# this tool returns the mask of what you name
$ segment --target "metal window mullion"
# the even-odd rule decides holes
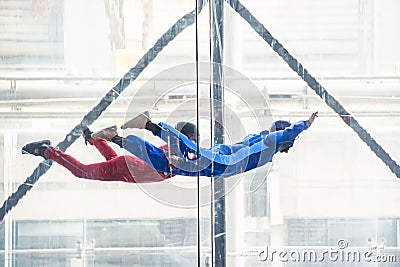
[[[224,36],[223,32],[224,10],[224,0],[212,0],[210,3],[211,21],[212,20],[211,26],[212,57],[212,96],[213,132],[213,144],[219,144],[224,142],[223,118],[223,77],[222,68],[224,48],[223,44]],[[225,186],[223,178],[213,178],[214,212],[214,226],[213,236],[214,244],[214,266],[222,267],[226,266],[226,239],[225,216]]]
[[[3,153],[4,167],[3,179],[4,191],[5,196],[9,195],[12,191],[13,182],[15,175],[15,164],[16,154],[14,149],[17,145],[17,136],[16,132],[5,132],[3,137],[4,143]],[[13,221],[12,216],[8,216],[4,221],[4,256],[4,267],[11,267],[13,264],[13,242],[14,238],[13,225]]]

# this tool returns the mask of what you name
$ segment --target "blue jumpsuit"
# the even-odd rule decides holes
[[[171,173],[176,175],[193,176],[197,176],[197,171],[201,176],[216,177],[226,177],[245,172],[266,164],[271,161],[273,156],[278,150],[280,146],[286,143],[292,145],[295,139],[300,133],[308,128],[308,121],[300,121],[283,130],[272,132],[264,131],[259,134],[251,134],[245,137],[241,142],[231,145],[218,144],[210,148],[198,148],[196,143],[191,140],[171,126],[165,123],[160,123],[161,130],[158,135],[162,139],[169,144],[172,149],[177,155],[185,160],[178,163],[177,168],[171,171],[168,160],[164,151],[139,137],[132,135],[127,136],[124,148],[128,151],[146,162],[156,170],[160,172]],[[197,155],[195,159],[188,159],[189,153],[193,153]]]

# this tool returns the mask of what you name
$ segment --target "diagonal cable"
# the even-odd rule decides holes
[[[302,64],[289,53],[278,40],[274,38],[271,34],[250,12],[246,7],[237,0],[226,0],[229,4],[271,47],[289,66],[294,71],[307,83],[309,87],[315,91],[327,105],[335,111],[342,119],[345,123],[355,131],[362,141],[364,141],[368,146],[389,168],[399,179],[400,177],[400,166],[390,156],[358,122],[339,102],[302,66]]]
[[[82,121],[71,130],[66,136],[64,140],[60,142],[57,146],[60,150],[64,151],[80,136],[82,126],[86,125],[90,125],[106,110],[109,105],[113,103],[124,90],[132,81],[136,80],[139,75],[157,56],[177,35],[195,22],[196,8],[182,17],[158,39],[153,47],[149,49],[147,53],[139,60],[137,64],[126,73],[119,81],[100,101],[96,106],[83,117]],[[48,160],[42,162],[36,167],[31,175],[26,179],[24,183],[19,186],[16,191],[7,198],[0,209],[0,222],[4,219],[5,215],[14,207],[18,204],[19,200],[26,195],[26,194],[46,171],[51,168],[52,162]],[[202,9],[207,1],[205,1],[197,8],[199,13]]]

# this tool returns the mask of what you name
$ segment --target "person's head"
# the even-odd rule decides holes
[[[283,130],[286,128],[291,126],[292,125],[290,122],[283,120],[280,120],[276,121],[271,125],[270,130],[271,133],[277,131]],[[289,149],[293,146],[294,142],[294,140],[282,144],[278,149],[278,152],[284,153],[288,153]]]
[[[186,122],[178,122],[175,127],[175,129],[179,131],[186,136],[191,140],[195,142],[199,141],[197,139],[198,133],[196,125],[192,124],[194,123]]]
[[[270,128],[270,132],[273,132],[283,130],[286,128],[291,126],[292,124],[290,122],[283,120],[279,120],[274,122],[273,122]]]

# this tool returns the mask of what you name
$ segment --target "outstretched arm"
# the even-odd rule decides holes
[[[299,134],[303,131],[309,128],[313,123],[316,117],[318,117],[318,111],[311,114],[308,120],[299,121],[291,126],[279,131],[274,132],[267,135],[265,141],[267,143],[275,143],[275,144],[277,148],[284,143],[294,141]]]

